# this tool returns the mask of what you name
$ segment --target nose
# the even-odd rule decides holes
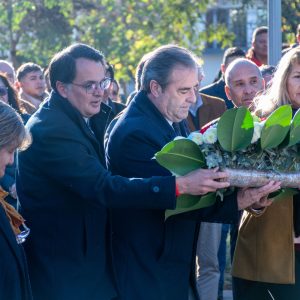
[[[189,92],[189,97],[187,99],[188,102],[192,104],[193,104],[197,101],[196,100],[199,96],[199,94],[198,89],[193,89],[195,88],[191,89],[190,94]]]
[[[245,86],[244,93],[247,94],[252,94],[254,91],[254,87],[249,84],[246,84]]]
[[[101,85],[96,85],[96,87],[94,91],[94,95],[96,96],[100,96],[103,97],[104,95],[105,90],[104,90],[99,86]]]

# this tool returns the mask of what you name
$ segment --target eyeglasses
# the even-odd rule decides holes
[[[87,94],[93,94],[97,89],[101,89],[103,91],[108,89],[112,81],[112,79],[108,77],[105,77],[104,79],[99,82],[89,82],[84,84],[70,83],[73,85],[78,86],[85,89]]]
[[[8,88],[6,87],[0,87],[0,98],[2,96],[6,96],[8,93]]]

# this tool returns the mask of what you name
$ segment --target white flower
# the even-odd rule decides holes
[[[191,133],[190,133],[188,137],[188,139],[192,140],[194,142],[198,145],[202,145],[203,143],[203,136],[200,132],[196,131]]]
[[[184,136],[177,136],[173,139],[175,140],[186,139]]]
[[[265,122],[254,122],[254,127],[253,136],[251,142],[252,144],[256,142],[261,136],[261,132]]]
[[[213,127],[211,127],[207,129],[203,134],[203,142],[209,144],[214,144],[217,140],[217,128]]]

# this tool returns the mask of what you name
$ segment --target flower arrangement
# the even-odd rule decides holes
[[[295,188],[300,186],[300,157],[298,153],[300,140],[300,110],[293,116],[291,105],[284,105],[275,110],[267,119],[263,120],[251,115],[250,111],[245,107],[235,108],[226,111],[219,120],[210,124],[200,131],[191,133],[188,138],[180,137],[169,143],[159,152],[155,154],[156,161],[176,175],[183,175],[198,168],[218,168],[227,172],[230,184],[234,187],[257,187],[265,184],[272,180],[281,181],[281,186],[285,188],[290,187]],[[167,211],[166,216],[207,206],[213,204],[217,194],[222,194],[222,192],[210,193],[201,197],[183,195],[178,204],[176,211]]]

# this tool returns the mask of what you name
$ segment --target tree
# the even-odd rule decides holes
[[[66,0],[62,1],[46,0],[23,1],[17,0],[3,0],[0,4],[0,10],[6,13],[0,15],[0,35],[2,42],[0,48],[3,57],[9,56],[13,62],[15,67],[26,61],[33,61],[44,66],[48,64],[49,58],[56,52],[74,41],[85,42],[103,51],[108,58],[110,62],[114,64],[119,78],[126,82],[134,77],[134,71],[138,61],[146,53],[163,44],[174,43],[187,47],[200,55],[206,41],[214,38],[226,45],[230,45],[234,35],[227,32],[222,24],[206,32],[200,31],[200,26],[205,20],[205,12],[208,6],[214,3],[214,0],[151,0],[134,1],[130,0]]]

